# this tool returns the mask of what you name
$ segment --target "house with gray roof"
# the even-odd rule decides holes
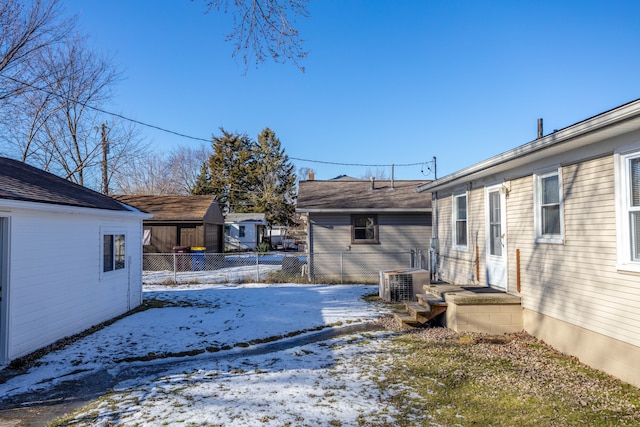
[[[16,160],[0,157],[0,367],[63,338],[83,331],[137,307],[142,302],[142,220],[150,216],[116,200]]]
[[[309,180],[300,182],[296,210],[306,222],[307,230],[308,273],[313,277],[344,281],[377,281],[378,270],[400,268],[417,267],[428,268],[427,260],[431,233],[431,198],[424,195],[417,195],[415,190],[429,181],[399,180],[381,180],[337,179],[333,180]],[[423,254],[421,259],[412,258],[412,252]]]

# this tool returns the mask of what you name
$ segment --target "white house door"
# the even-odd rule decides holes
[[[506,224],[505,193],[500,191],[501,186],[486,187],[485,197],[486,215],[486,252],[487,256],[486,263],[486,270],[487,284],[491,287],[503,290],[507,289],[506,229]]]

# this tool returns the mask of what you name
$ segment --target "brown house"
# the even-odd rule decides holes
[[[214,196],[144,196],[115,196],[116,199],[147,213],[153,214],[153,218],[144,220],[144,228],[143,251],[147,253],[171,253],[176,246],[193,247],[204,247],[207,252],[223,253],[224,233],[223,235],[224,218],[218,203]]]

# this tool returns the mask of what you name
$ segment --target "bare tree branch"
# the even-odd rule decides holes
[[[227,36],[227,40],[234,43],[234,57],[238,55],[242,57],[246,71],[251,61],[258,65],[270,57],[276,62],[283,63],[290,61],[304,73],[304,68],[301,64],[308,54],[303,48],[303,42],[298,31],[294,26],[298,17],[308,17],[309,13],[305,3],[309,0],[212,0],[206,1],[207,11],[214,9],[225,13],[232,12],[234,19],[234,31]]]

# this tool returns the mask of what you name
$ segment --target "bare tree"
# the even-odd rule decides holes
[[[43,145],[51,159],[49,170],[81,185],[85,185],[85,170],[99,166],[101,157],[101,136],[99,126],[104,119],[96,108],[109,99],[112,87],[118,76],[108,60],[87,49],[82,40],[75,38],[59,49],[48,49],[42,59],[43,63],[50,64],[50,72],[44,81],[46,85],[45,91],[55,94],[54,102],[58,104],[57,112],[44,124],[46,141]]]
[[[370,168],[367,168],[365,172],[361,177],[363,179],[369,179],[373,177],[374,179],[379,180],[385,180],[389,179],[387,173],[387,171],[383,168],[385,167],[376,167],[376,169],[372,171]]]
[[[34,73],[33,59],[42,49],[56,45],[64,40],[73,28],[73,20],[61,20],[61,0],[35,0],[31,1],[17,0],[1,0],[0,5],[0,99],[5,99],[23,91],[30,89],[29,85],[40,77],[42,70]]]
[[[135,195],[175,195],[182,194],[176,181],[172,178],[168,163],[160,153],[148,153],[147,155],[126,163],[119,167],[114,182],[115,189],[118,194]]]
[[[106,163],[105,167],[107,172],[106,181],[102,183],[103,188],[106,187],[105,194],[112,194],[112,190],[128,179],[128,173],[138,173],[129,166],[138,164],[149,156],[149,148],[147,143],[140,136],[140,128],[130,123],[125,123],[121,121],[111,121],[103,124],[106,134]]]
[[[173,178],[176,182],[181,193],[185,194],[189,194],[196,184],[200,172],[203,165],[207,165],[211,154],[211,149],[203,144],[197,147],[183,146],[174,148],[169,154],[167,159],[168,167]]]
[[[205,0],[208,10],[215,9],[226,13],[232,11],[234,19],[234,28],[232,33],[227,36],[227,40],[233,42],[235,46],[233,56],[240,54],[245,65],[245,70],[253,60],[256,65],[263,62],[269,57],[280,63],[284,63],[289,60],[304,73],[304,68],[300,63],[308,54],[303,48],[303,41],[300,37],[299,31],[293,26],[298,17],[308,17],[309,13],[306,6],[307,0]]]

